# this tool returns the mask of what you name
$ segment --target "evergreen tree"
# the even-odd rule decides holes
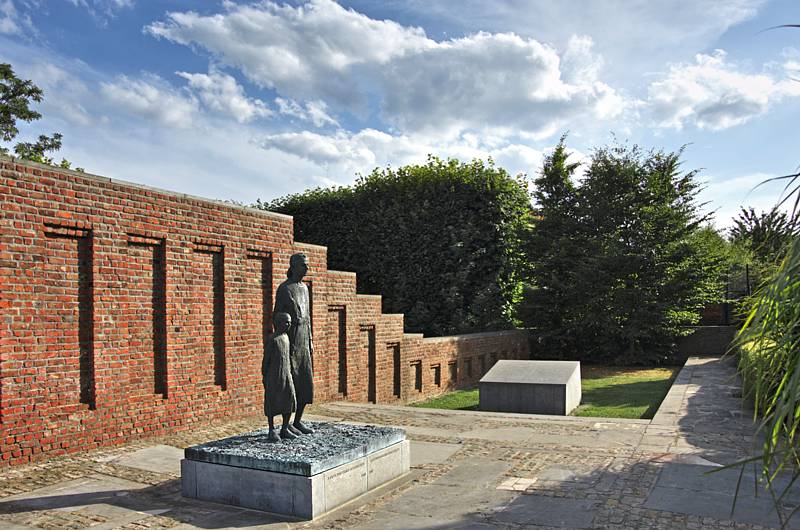
[[[791,240],[798,228],[796,220],[789,218],[786,213],[776,207],[767,212],[757,213],[752,207],[747,209],[742,207],[738,216],[733,219],[733,225],[730,230],[730,236],[733,243],[740,244],[750,250],[757,261],[774,266],[782,259]]]
[[[540,175],[535,179],[533,196],[536,205],[535,224],[526,249],[529,257],[529,263],[523,299],[518,312],[520,320],[530,325],[536,340],[534,347],[544,354],[568,351],[575,346],[574,337],[564,334],[561,330],[571,328],[580,317],[576,312],[581,306],[575,298],[575,263],[581,260],[581,248],[574,243],[580,228],[576,214],[576,190],[572,180],[579,163],[569,161],[565,141],[566,136],[562,136],[553,153],[545,157]]]
[[[680,153],[643,152],[637,147],[618,146],[595,150],[581,186],[573,186],[569,178],[574,167],[563,163],[564,141],[547,161],[535,193],[543,218],[536,226],[530,247],[533,279],[536,285],[525,300],[525,321],[533,330],[542,349],[538,355],[625,364],[656,364],[669,361],[675,347],[675,337],[686,333],[686,326],[698,322],[700,309],[708,302],[720,297],[722,258],[702,252],[707,246],[697,235],[703,220],[695,197],[698,187],[695,171],[680,172]]]

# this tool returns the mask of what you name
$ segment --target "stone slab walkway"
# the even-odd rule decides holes
[[[311,523],[285,520],[263,513],[180,497],[179,463],[183,447],[251,430],[264,424],[263,418],[252,418],[100,451],[0,471],[0,528],[11,530],[70,528],[114,529],[333,528],[388,529],[503,528],[677,528],[744,529],[777,528],[781,524],[767,495],[754,495],[754,472],[746,469],[735,511],[730,510],[740,470],[719,468],[747,456],[754,446],[751,413],[741,408],[740,388],[731,359],[693,358],[688,361],[653,420],[622,420],[452,411],[343,403],[314,405],[311,419],[389,425],[405,428],[411,441],[412,473]],[[800,495],[793,492],[787,497],[785,510],[800,505]],[[800,528],[799,516],[788,528]]]

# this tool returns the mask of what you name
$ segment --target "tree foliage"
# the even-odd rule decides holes
[[[565,330],[579,328],[584,319],[582,297],[575,297],[575,288],[580,279],[576,264],[583,262],[585,249],[574,243],[580,236],[581,228],[578,214],[577,191],[572,181],[573,175],[579,164],[568,162],[568,155],[563,136],[554,152],[545,158],[541,174],[534,182],[535,186],[533,196],[537,206],[534,227],[527,242],[526,251],[529,259],[523,297],[524,301],[519,307],[518,314],[521,321],[532,330],[542,348],[566,352],[577,346],[576,336],[565,334]]]
[[[502,169],[479,160],[466,163],[429,157],[426,164],[374,170],[370,175],[359,177],[354,186],[311,190],[265,203],[257,202],[257,207],[294,215],[296,240],[328,246],[329,268],[358,272],[358,292],[383,294],[383,311],[404,313],[407,330],[439,335],[505,328],[513,326],[513,309],[520,296],[522,270],[526,262],[522,246],[530,221],[530,204],[524,181],[511,177]]]
[[[30,80],[22,80],[16,76],[11,65],[7,63],[0,63],[0,139],[6,142],[10,142],[18,136],[19,132],[17,121],[31,122],[42,118],[41,114],[30,107],[33,102],[41,102],[43,97],[43,91]],[[52,136],[40,135],[36,142],[19,142],[14,146],[13,151],[19,158],[52,165],[54,160],[46,153],[58,151],[62,145],[62,135],[55,132]],[[63,158],[59,164],[63,168],[70,168],[71,163]],[[9,150],[0,145],[0,154],[9,155]]]
[[[30,102],[41,102],[43,94],[42,90],[29,80],[23,80],[16,77],[10,64],[0,62],[0,137],[4,141],[11,141],[20,133],[15,123],[19,120],[30,122],[41,118],[41,114],[30,108]]]
[[[519,314],[536,336],[536,353],[541,356],[629,364],[656,364],[671,361],[676,337],[686,333],[686,326],[697,322],[703,305],[720,298],[724,257],[716,250],[718,241],[702,225],[704,219],[694,198],[698,189],[695,171],[680,172],[680,152],[644,152],[637,147],[614,146],[595,150],[580,186],[572,183],[576,164],[569,163],[563,138],[551,156],[547,157],[534,193],[540,217],[530,241],[531,268],[525,299]]]
[[[751,251],[756,259],[762,262],[776,264],[781,260],[786,251],[793,235],[797,229],[796,222],[784,212],[776,208],[766,212],[756,213],[755,209],[742,207],[738,216],[733,219],[733,225],[730,230],[730,237],[733,242],[742,245]]]

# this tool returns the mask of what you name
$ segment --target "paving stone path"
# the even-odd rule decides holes
[[[688,361],[653,420],[624,420],[485,413],[339,403],[316,405],[309,412],[311,419],[403,426],[412,442],[412,473],[311,523],[287,521],[268,514],[180,497],[180,461],[183,447],[262,427],[263,418],[252,418],[113,448],[0,471],[0,528],[6,530],[73,528],[111,529],[334,528],[386,529],[507,528],[757,529],[781,527],[772,502],[765,493],[754,494],[754,472],[745,468],[735,511],[730,512],[741,470],[719,468],[748,456],[754,447],[751,412],[742,409],[739,385],[731,359],[693,358]],[[784,513],[800,505],[800,492],[793,491],[785,497]],[[787,526],[800,528],[800,515]]]

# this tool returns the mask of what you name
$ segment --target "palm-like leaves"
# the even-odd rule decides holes
[[[765,434],[760,458],[762,475],[777,504],[800,477],[800,449],[798,443],[800,424],[800,237],[795,230],[786,255],[774,277],[764,285],[757,294],[751,311],[737,338],[737,344],[741,350],[740,365],[745,385],[755,400],[756,413],[763,414],[759,430]],[[787,182],[778,207],[794,199],[790,222],[796,226],[800,221],[800,172],[766,181],[782,180]],[[782,492],[775,492],[771,482],[779,471],[791,469],[792,479]],[[784,24],[767,29],[800,28],[800,24]]]
[[[774,276],[757,293],[751,310],[736,340],[741,351],[740,366],[746,390],[754,398],[756,411],[761,416],[760,430],[764,435],[761,457],[762,478],[779,501],[800,476],[800,448],[797,443],[800,432],[800,239],[795,232],[788,247],[787,253]],[[774,492],[771,484],[778,473],[790,469],[794,478],[784,491]],[[800,173],[783,177],[789,181],[787,187],[793,195],[800,193]],[[791,221],[797,223],[798,211],[792,212]]]

